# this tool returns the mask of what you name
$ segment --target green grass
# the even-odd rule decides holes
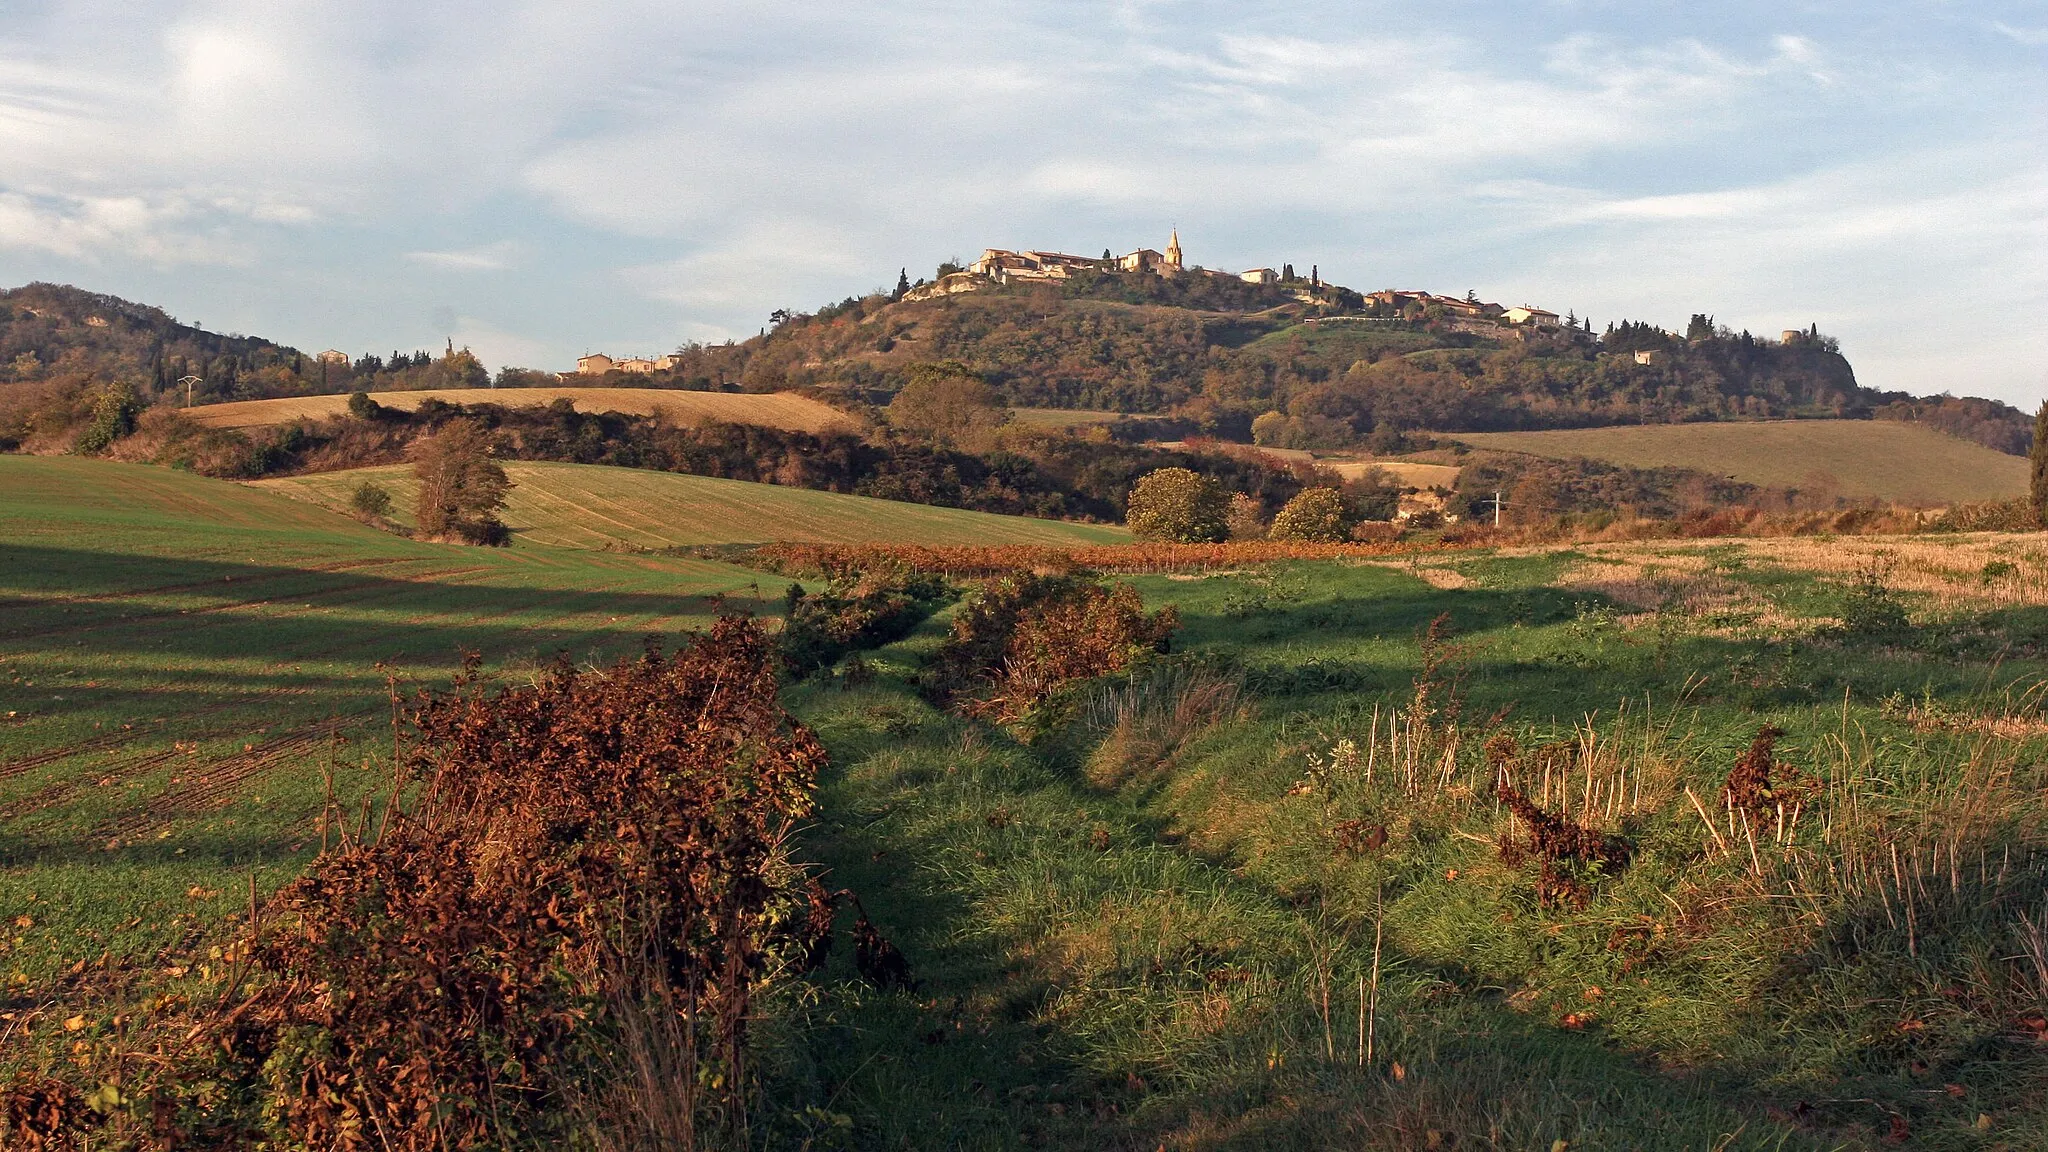
[[[1121,528],[1000,515],[756,483],[636,469],[556,463],[510,462],[505,467],[514,484],[504,518],[520,541],[568,548],[659,547],[780,541],[836,543],[892,542],[940,545],[1117,543],[1129,538]],[[254,486],[340,510],[359,484],[371,480],[392,492],[394,520],[408,527],[416,486],[408,467],[397,465],[260,481]]]
[[[808,850],[861,896],[924,981],[914,993],[879,993],[858,983],[842,959],[775,1030],[772,1088],[795,1116],[786,1135],[855,1148],[1445,1148],[1878,1149],[1897,1115],[1918,1147],[2042,1147],[2048,1127],[2035,1085],[2048,1060],[2014,1021],[2028,1010],[2015,910],[2043,907],[2048,878],[2028,862],[1997,901],[1983,895],[1975,871],[2041,859],[2039,738],[1988,747],[1974,733],[1915,729],[1885,703],[1905,696],[1968,714],[2029,715],[2025,689],[2048,674],[2039,610],[1948,611],[1906,596],[1920,629],[1907,647],[1827,634],[1849,591],[1731,544],[1712,556],[1747,605],[1804,621],[1746,628],[1728,604],[1641,612],[1568,582],[1582,555],[1446,558],[1468,585],[1438,589],[1392,566],[1299,565],[1202,579],[1136,578],[1148,601],[1179,606],[1185,652],[1244,676],[1246,711],[1113,756],[1103,728],[1057,720],[1029,742],[935,712],[904,686],[939,626],[880,655],[881,682],[849,692],[819,683],[792,698],[836,756]],[[1504,865],[1494,844],[1504,829],[1472,734],[1447,791],[1389,771],[1302,791],[1311,764],[1408,702],[1421,655],[1415,634],[1441,612],[1455,623],[1464,717],[1481,734],[1489,716],[1527,744],[1588,738],[1649,776],[1650,801],[1611,821],[1637,843],[1636,863],[1580,907],[1538,905],[1530,868]],[[1679,785],[1715,804],[1728,769],[1763,723],[1788,729],[1780,757],[1832,786],[1816,817],[1841,838],[1891,836],[1926,889],[1909,939],[1906,908],[1775,870],[1753,883],[1747,850],[1716,851]],[[1376,925],[1383,930],[1374,1061],[1358,1065],[1359,988],[1371,978]],[[1393,830],[1384,851],[1354,857],[1333,848],[1333,822],[1363,816]],[[1800,842],[1813,868],[1843,852],[1806,823]],[[1929,864],[1932,841],[1955,846],[1958,883]],[[1575,809],[1582,780],[1553,782],[1549,807]],[[1994,672],[1972,653],[2004,651]]]
[[[1935,592],[1899,594],[1917,628],[1888,641],[1834,629],[1856,602],[1845,581],[1795,567],[1814,553],[1738,541],[1429,557],[1463,586],[1433,586],[1405,565],[1292,564],[1198,578],[1136,577],[1146,600],[1180,609],[1179,656],[1242,682],[1241,705],[1129,728],[1091,717],[1086,687],[1030,731],[1006,732],[937,711],[909,687],[947,620],[872,655],[873,683],[816,678],[787,695],[834,756],[800,845],[906,952],[919,986],[885,993],[859,982],[844,945],[821,975],[765,989],[758,1038],[760,1146],[865,1149],[1077,1147],[1208,1149],[1432,1148],[1879,1149],[1897,1115],[1918,1147],[1960,1150],[2048,1146],[2044,1049],[2024,1022],[2048,995],[2028,984],[2017,916],[2048,908],[2048,729],[2029,687],[2048,679],[2048,610],[1973,577],[1990,544],[1958,540],[1957,576]],[[596,661],[707,618],[717,593],[763,608],[752,572],[717,564],[536,545],[493,551],[418,544],[273,493],[144,467],[0,455],[0,1002],[12,1013],[92,1013],[187,976],[240,907],[309,859],[329,769],[345,801],[376,794],[388,745],[383,676],[443,684],[465,649],[515,678],[558,651]],[[1539,904],[1530,866],[1504,863],[1481,738],[1498,728],[1534,745],[1601,749],[1600,793],[1626,764],[1643,795],[1591,820],[1637,845],[1627,871],[1594,878],[1584,906]],[[1716,845],[1681,789],[1713,806],[1734,759],[1763,723],[1787,729],[1780,757],[1828,784],[1787,851]],[[1454,625],[1464,728],[1450,768],[1316,771],[1345,746],[1381,748],[1386,717],[1412,700],[1421,629],[1442,613]],[[1852,892],[1838,874],[1850,843],[1897,846]],[[1334,829],[1347,818],[1388,827],[1381,850],[1343,852]],[[1360,988],[1380,979],[1371,1061],[1358,1059]],[[1572,766],[1543,792],[1552,811],[1581,808],[1585,778]],[[1926,584],[1937,558],[1915,554],[1894,570]],[[1876,896],[1896,868],[1913,893]],[[2015,727],[2000,737],[1970,726],[1985,716]]]
[[[1858,498],[1875,498],[1925,504],[2010,499],[2027,491],[2027,461],[1915,424],[1890,421],[1813,420],[1646,425],[1574,430],[1455,434],[1450,437],[1477,447],[1557,458],[1584,457],[1639,468],[1674,466],[1696,469],[1754,484],[1797,488]]]
[[[489,669],[514,675],[564,654],[577,661],[608,661],[635,649],[647,634],[671,634],[709,622],[717,596],[733,608],[769,609],[782,585],[757,597],[758,574],[716,563],[547,548],[475,549],[415,543],[269,492],[149,467],[77,459],[0,456],[0,911],[0,988],[47,987],[52,975],[83,957],[171,966],[246,900],[247,873],[258,868],[265,888],[302,864],[317,846],[314,824],[325,798],[324,769],[336,769],[340,798],[352,802],[380,785],[389,741],[386,681],[445,686],[466,652],[480,653]]]

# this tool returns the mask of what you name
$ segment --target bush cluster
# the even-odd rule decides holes
[[[774,643],[757,622],[730,616],[672,657],[654,648],[601,674],[560,663],[530,686],[490,691],[474,680],[403,707],[415,737],[402,754],[419,799],[371,835],[368,815],[271,901],[261,921],[223,952],[239,969],[217,1004],[194,1009],[196,1023],[173,1022],[153,1058],[131,1065],[111,1101],[42,1079],[0,1094],[0,1141],[11,1147],[69,1148],[87,1125],[114,1128],[92,1146],[428,1150],[580,1145],[588,1135],[662,1128],[709,1147],[742,1111],[751,998],[764,977],[823,955],[816,932],[830,935],[830,899],[785,857],[785,836],[809,810],[823,747],[779,707]]]
[[[1123,669],[1146,653],[1165,653],[1180,622],[1172,606],[1147,615],[1136,591],[1127,584],[1106,585],[1086,576],[1019,574],[992,582],[966,604],[955,619],[952,633],[922,673],[923,688],[934,698],[959,704],[967,713],[1005,722],[1022,719],[1063,684]]]
[[[850,652],[896,640],[948,599],[952,591],[940,577],[889,563],[866,571],[839,570],[821,592],[809,592],[800,584],[792,584],[787,591],[785,625],[779,645],[784,666],[798,677],[831,665]]]

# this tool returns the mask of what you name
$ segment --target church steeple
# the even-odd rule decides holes
[[[1166,264],[1175,269],[1181,269],[1183,265],[1183,256],[1181,247],[1178,240],[1177,227],[1172,232],[1170,240],[1164,254]]]

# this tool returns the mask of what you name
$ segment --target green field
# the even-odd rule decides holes
[[[764,484],[644,470],[558,463],[508,462],[505,467],[514,484],[504,518],[519,541],[569,548],[659,547],[779,541],[836,543],[899,542],[939,545],[1115,543],[1129,538],[1121,528],[999,515]],[[394,520],[408,527],[416,488],[409,467],[393,466],[257,481],[253,486],[335,509],[345,508],[350,493],[366,479],[385,487],[394,496]]]
[[[2026,493],[2027,461],[1919,425],[1892,421],[1814,420],[1643,425],[1572,430],[1449,434],[1449,438],[1482,448],[1560,458],[1584,457],[1637,468],[1673,466],[1695,469],[1759,485],[1797,488],[1823,495],[1882,499],[1925,505],[2009,499]]]
[[[1238,703],[1188,716],[1165,679],[1135,698],[1094,688],[1025,740],[930,708],[907,683],[938,641],[938,626],[871,659],[884,675],[870,688],[804,687],[794,699],[836,756],[811,847],[903,946],[923,984],[913,993],[875,993],[838,964],[773,1057],[776,1099],[801,1120],[785,1136],[856,1148],[1485,1149],[2011,1149],[2048,1147],[2048,1027],[2036,1030],[2048,980],[2026,956],[2048,885],[2042,797],[2043,555],[2035,538],[1917,543],[1896,569],[1914,632],[1883,641],[1835,627],[1856,602],[1844,583],[1886,540],[1857,540],[1844,556],[1811,541],[1620,547],[1519,557],[1447,556],[1419,565],[1296,564],[1245,573],[1135,579],[1148,601],[1181,609],[1185,653],[1242,685]],[[1486,739],[1506,733],[1531,752],[1514,779],[1546,808],[1627,837],[1635,858],[1619,875],[1591,874],[1585,903],[1539,901],[1534,865],[1505,859],[1499,841],[1523,828],[1493,800]],[[1763,827],[1737,823],[1719,799],[1731,768],[1763,724],[1786,729],[1777,757],[1821,786],[1789,792]],[[1419,707],[1420,631],[1442,613],[1456,644]],[[1463,736],[1450,754],[1391,735],[1397,713]]]
[[[246,872],[261,865],[266,883],[310,857],[315,819],[324,801],[323,766],[337,766],[341,798],[351,801],[375,785],[389,740],[385,677],[444,687],[466,651],[481,653],[490,668],[517,674],[557,656],[600,662],[634,650],[647,634],[671,634],[709,622],[715,595],[737,609],[769,608],[782,589],[775,582],[757,599],[758,574],[717,563],[544,548],[474,549],[415,543],[279,495],[162,469],[79,459],[0,456],[0,836],[0,908],[32,923],[0,936],[0,982],[38,980],[82,955],[135,959],[194,944],[224,911],[246,904]]]
[[[771,981],[757,1000],[755,1147],[831,1149],[1408,1149],[1969,1150],[2048,1148],[2048,714],[2048,545],[2037,535],[1596,543],[1533,554],[1434,553],[1376,563],[1301,563],[1133,578],[1147,604],[1180,610],[1176,654],[1120,680],[1075,685],[1031,723],[1010,730],[936,709],[915,687],[949,620],[785,692],[833,756],[797,850],[848,889],[907,958],[916,986],[883,991],[861,980],[843,945],[820,973]],[[112,1043],[112,1013],[166,988],[218,998],[208,954],[247,903],[312,857],[329,772],[344,803],[377,793],[389,744],[385,680],[444,685],[465,650],[515,680],[558,652],[596,662],[709,618],[715,603],[767,610],[785,582],[721,564],[521,542],[500,550],[416,543],[260,488],[87,459],[0,459],[0,1010],[32,1036],[20,1059],[67,1051],[71,1012],[96,1043]],[[1544,898],[1537,865],[1500,847],[1527,830],[1495,797],[1498,764],[1545,809],[1629,841],[1628,862],[1578,870],[1578,898]],[[1739,825],[1722,789],[1762,726],[1782,727],[1775,805]],[[1418,635],[1441,616],[1450,635],[1427,653]]]

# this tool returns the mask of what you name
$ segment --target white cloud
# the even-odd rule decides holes
[[[501,241],[473,248],[441,251],[412,251],[404,253],[404,259],[438,269],[452,271],[502,271],[513,267],[520,247],[511,241]]]
[[[1128,0],[1109,6],[891,0],[854,9],[782,2],[454,0],[399,6],[375,0],[49,0],[0,28],[0,247],[11,267],[120,282],[125,270],[232,264],[234,276],[182,280],[179,312],[234,299],[240,327],[328,344],[340,319],[363,333],[404,329],[394,313],[460,282],[465,314],[536,317],[509,359],[560,362],[593,337],[667,347],[683,338],[752,333],[772,307],[806,307],[894,280],[894,270],[995,244],[1087,250],[1153,244],[1176,222],[1193,257],[1213,266],[1320,262],[1325,273],[1678,320],[1689,310],[1820,321],[1839,330],[1868,380],[1902,386],[1949,386],[1930,375],[1956,341],[1976,297],[1997,297],[2019,315],[2043,309],[2040,152],[2031,140],[1994,135],[2044,89],[2010,61],[2048,38],[2032,27],[1904,14],[1885,20],[1749,1],[1681,14],[1576,4],[1505,10]],[[2040,390],[2039,348],[2008,324],[1971,339],[1974,387],[2023,398]],[[443,247],[420,236],[507,236],[494,244]],[[346,281],[356,295],[313,299],[302,288]]]
[[[118,254],[154,265],[246,263],[252,255],[246,247],[214,230],[203,229],[192,207],[178,202],[154,203],[140,196],[111,196],[56,199],[0,191],[0,249],[39,251],[75,259],[101,259]]]

